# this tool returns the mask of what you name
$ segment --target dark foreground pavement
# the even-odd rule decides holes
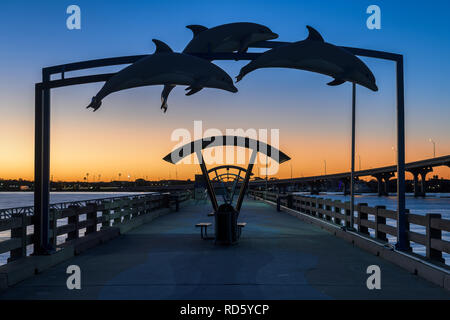
[[[200,240],[199,230],[194,227],[195,223],[212,221],[213,217],[206,217],[210,209],[208,202],[185,207],[179,212],[163,216],[116,239],[92,249],[19,284],[0,294],[0,299],[411,299],[450,299],[450,293],[379,258],[363,251],[315,226],[303,223],[294,217],[279,212],[264,203],[247,200],[244,205],[239,219],[248,223],[244,230],[239,244],[231,247],[214,246],[213,241]],[[81,268],[81,290],[68,290],[66,286],[66,268],[73,263]],[[369,265],[378,265],[381,269],[381,290],[368,290],[366,286],[367,275],[366,270]]]

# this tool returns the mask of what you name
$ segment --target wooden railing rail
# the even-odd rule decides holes
[[[276,203],[280,206],[284,206],[303,213],[331,222],[340,226],[350,226],[350,203],[310,196],[290,194],[280,194],[253,190],[248,193],[255,197]],[[426,250],[426,259],[436,262],[445,263],[441,253],[450,253],[450,241],[443,238],[443,232],[450,232],[450,220],[442,218],[440,214],[429,213],[425,215],[412,214],[407,211],[408,242],[413,242],[425,246]],[[388,235],[397,236],[397,230],[396,211],[389,210],[384,206],[369,207],[366,203],[358,203],[355,207],[355,223],[358,232],[363,235],[373,237],[382,242],[388,243]],[[415,232],[411,231],[411,225],[416,225],[424,228],[424,233]]]

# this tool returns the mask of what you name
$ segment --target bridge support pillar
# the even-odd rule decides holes
[[[348,179],[346,179],[342,181],[343,185],[343,195],[346,196],[344,195],[349,195],[350,193],[350,180]]]
[[[317,183],[314,181],[315,182],[311,182],[309,183],[310,189],[310,194],[313,195],[318,195],[319,193],[319,191],[317,187]]]
[[[378,174],[373,176],[374,177],[377,179],[377,190],[378,196],[384,196],[385,194],[385,188],[383,186],[383,176],[380,174]]]
[[[384,175],[383,180],[384,178],[384,195],[387,196],[389,195],[389,184],[390,176],[388,175]]]
[[[425,197],[426,195],[426,176],[428,173],[433,171],[433,167],[424,167],[422,168],[417,168],[413,170],[410,170],[411,174],[413,174],[414,188],[414,196],[417,197]],[[419,185],[419,175],[420,177],[420,188]]]
[[[413,183],[414,197],[419,197],[421,195],[421,191],[419,189],[419,172],[415,171],[414,171],[410,173],[414,174],[413,175]]]
[[[389,194],[389,182],[390,178],[394,176],[394,173],[392,172],[388,172],[386,173],[382,173],[374,175],[372,176],[375,177],[377,179],[378,185],[378,196],[388,196]]]
[[[426,196],[426,176],[428,172],[431,172],[424,169],[426,170],[424,170],[420,172],[421,180],[421,186],[420,190],[421,192],[421,196],[424,197]]]

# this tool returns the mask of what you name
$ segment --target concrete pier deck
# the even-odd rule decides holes
[[[200,240],[200,230],[193,226],[199,222],[213,222],[213,218],[206,215],[211,211],[210,204],[205,202],[188,205],[181,210],[161,217],[151,222],[43,272],[1,293],[0,299],[450,299],[450,292],[424,280],[382,259],[368,253],[348,243],[313,225],[304,223],[294,217],[276,211],[273,207],[258,201],[245,200],[239,220],[247,222],[239,243],[231,247],[215,246],[212,240]],[[73,263],[81,268],[81,290],[68,290],[66,286],[66,268]],[[366,268],[370,265],[378,265],[381,269],[381,290],[368,290],[366,286]]]

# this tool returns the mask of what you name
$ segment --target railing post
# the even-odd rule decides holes
[[[123,200],[124,204],[122,208],[123,210],[122,214],[121,215],[123,216],[123,220],[124,222],[128,220],[130,220],[130,216],[132,208],[133,208],[133,204],[134,198],[133,199],[129,199]]]
[[[92,221],[95,223],[92,225],[90,225],[86,227],[86,230],[85,235],[93,233],[97,231],[97,204],[93,203],[91,203],[86,205],[89,207],[90,207],[90,209],[87,213],[86,216],[86,220],[88,221]]]
[[[109,219],[110,212],[109,205],[110,201],[104,201],[103,199],[102,204],[103,208],[102,213],[102,228],[105,228],[110,227],[110,217]]]
[[[332,217],[331,216],[332,212],[331,205],[330,207],[329,202],[328,202],[326,203],[325,204],[325,209],[326,211],[325,218],[327,221],[331,221]]]
[[[314,199],[314,203],[313,201],[312,204],[314,208],[314,213],[313,215],[317,217],[322,218],[322,216],[320,212],[319,213],[319,208],[321,208],[321,205],[319,203],[319,198],[315,197]]]
[[[11,238],[20,238],[21,240],[21,247],[10,251],[10,256],[6,262],[10,262],[26,256],[26,244],[27,236],[26,227],[27,229],[26,222],[26,214],[18,214],[13,216],[13,220],[14,219],[20,220],[20,226],[16,228],[11,229]]]
[[[113,226],[120,224],[122,220],[122,214],[121,216],[122,206],[123,200],[116,200],[118,201],[113,201],[114,204],[118,206],[114,209],[114,215],[116,216],[113,221]]]
[[[350,220],[351,212],[350,208],[345,208],[345,225],[348,229],[349,228],[354,226],[351,226]],[[346,205],[347,207],[347,204],[350,205],[350,203],[346,203]],[[358,218],[359,220],[359,216],[358,214]],[[359,223],[358,224],[359,226]]]
[[[293,196],[292,194],[288,194],[287,197],[287,207],[291,209],[293,208]]]
[[[431,260],[442,262],[445,262],[443,258],[442,257],[442,252],[438,250],[432,248],[432,241],[433,239],[437,239],[441,240],[442,236],[442,232],[440,229],[436,229],[432,227],[432,219],[441,219],[441,214],[433,214],[427,213],[426,216],[426,257]]]
[[[277,211],[280,212],[281,210],[281,197],[278,193],[276,200],[277,207]]]
[[[363,212],[361,211],[363,211],[362,207],[365,207],[369,205],[366,203],[358,203],[356,207],[356,209],[358,213],[357,224],[358,222],[358,232],[359,232],[366,235],[370,235],[369,230],[368,232],[368,227],[364,226],[362,226],[362,221],[365,220],[367,221],[368,219],[368,214]],[[353,227],[355,226],[350,226]]]
[[[57,218],[58,210],[51,208],[53,209],[49,209],[49,216],[51,224],[51,235],[50,240],[53,246],[53,248],[56,248],[57,244],[57,223],[58,219]]]
[[[340,225],[341,225],[341,219],[337,216],[341,214],[341,208],[339,207],[340,201],[336,200],[335,202],[334,200],[334,214],[335,212],[334,223]]]
[[[79,221],[79,215],[77,211],[77,208],[79,207],[75,206],[72,205],[67,208],[73,210],[74,214],[68,217],[68,223],[69,225],[73,225],[75,226],[75,230],[72,231],[67,234],[67,241],[74,240],[79,238],[79,229],[78,225]]]
[[[386,234],[386,233],[379,231],[379,225],[386,225],[386,219],[387,218],[380,216],[379,211],[381,211],[381,209],[386,209],[386,206],[378,205],[374,208],[376,209],[375,214],[375,237],[380,240],[385,241],[387,242],[388,240]]]

